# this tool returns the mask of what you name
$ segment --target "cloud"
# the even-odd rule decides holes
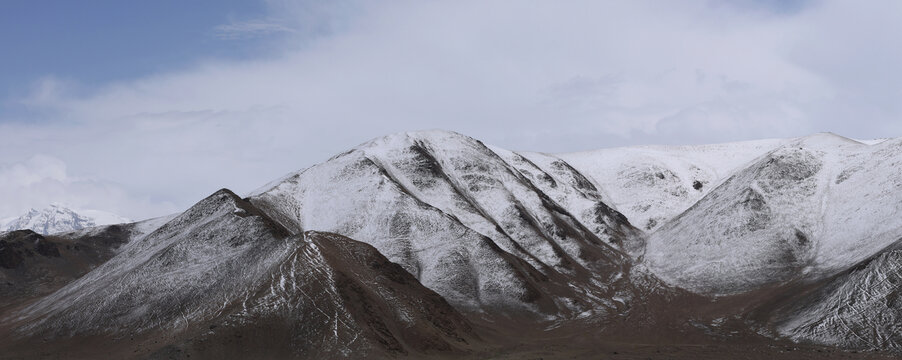
[[[244,193],[282,174],[312,164],[370,138],[397,131],[436,128],[456,130],[508,148],[553,152],[643,143],[693,143],[796,136],[827,130],[858,138],[900,136],[902,74],[895,65],[902,62],[902,44],[891,38],[900,31],[900,3],[892,1],[853,3],[836,0],[794,2],[791,7],[781,7],[782,2],[714,1],[542,2],[467,1],[327,2],[269,1],[271,12],[259,20],[238,21],[217,29],[236,34],[281,33],[277,45],[282,51],[244,62],[208,61],[191,69],[165,72],[82,91],[36,93],[37,104],[67,120],[61,124],[0,124],[0,161],[19,161],[38,148],[87,173],[184,206],[224,185]]]
[[[175,212],[178,208],[171,203],[157,202],[131,196],[124,188],[111,183],[84,178],[73,177],[68,173],[66,163],[56,158],[44,155],[36,155],[25,161],[0,167],[0,204],[0,219],[18,216],[25,210],[31,208],[41,209],[52,203],[64,203],[76,208],[104,210],[127,216],[135,216],[140,219],[156,215]]]
[[[296,30],[272,20],[258,19],[231,23],[217,26],[214,29],[217,37],[228,40],[247,39],[268,36],[281,33],[293,33],[297,32]]]
[[[655,134],[658,122],[697,106],[715,101],[736,105],[736,119],[744,120],[812,113],[806,107],[831,102],[834,89],[829,81],[783,55],[783,49],[792,45],[785,39],[789,21],[779,15],[764,20],[689,1],[682,7],[645,2],[627,4],[584,2],[572,5],[464,1],[452,3],[408,3],[378,7],[346,31],[325,38],[303,50],[288,52],[277,58],[241,63],[211,63],[183,73],[166,74],[110,86],[92,97],[68,105],[65,112],[92,119],[127,119],[147,114],[207,111],[241,112],[278,107],[288,110],[307,123],[334,124],[340,128],[363,122],[393,125],[397,128],[440,127],[450,125],[479,135],[484,124],[517,122],[528,132],[552,122],[569,130],[586,129],[601,135],[627,137],[631,134]],[[570,88],[569,94],[556,91],[573,79],[615,79],[607,88]],[[270,23],[248,23],[248,29],[271,29]],[[779,100],[783,106],[750,106]],[[788,114],[774,113],[774,109],[790,109]]]

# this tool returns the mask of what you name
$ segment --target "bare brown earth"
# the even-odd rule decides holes
[[[671,294],[667,298],[650,299],[636,315],[628,315],[616,321],[606,321],[592,317],[560,324],[551,323],[526,325],[523,321],[508,319],[491,319],[469,313],[474,333],[465,345],[453,351],[439,351],[420,353],[373,354],[369,358],[463,359],[763,359],[899,359],[897,353],[861,352],[774,339],[756,332],[767,333],[766,327],[759,327],[751,317],[733,316],[721,322],[716,321],[733,309],[766,306],[773,301],[773,294],[786,290],[777,288],[758,293],[713,300],[687,294]],[[118,338],[96,337],[83,337],[46,341],[34,339],[11,346],[0,346],[0,359],[115,359],[142,358],[165,359],[197,359],[296,358],[287,345],[291,328],[281,320],[263,320],[251,326],[237,328],[216,325],[216,321],[182,332],[176,337],[160,333],[141,336],[125,334]],[[9,333],[0,333],[0,342],[7,344]]]
[[[509,333],[476,345],[469,349],[453,353],[376,355],[368,358],[466,359],[670,359],[898,359],[897,355],[883,353],[846,351],[833,348],[770,340],[762,337],[745,336],[724,340],[711,339],[698,342],[679,342],[663,340],[645,343],[625,338],[589,335],[593,329],[585,328],[578,334],[575,329],[539,334],[531,330],[514,340]],[[112,340],[105,338],[75,338],[49,343],[37,341],[22,344],[12,349],[4,349],[0,359],[116,359],[142,358],[163,359],[201,359],[296,358],[288,349],[282,336],[288,329],[271,324],[260,328],[235,330],[197,329],[187,342],[165,336],[128,337]],[[495,331],[482,326],[479,331],[489,335]]]
[[[817,283],[795,283],[783,284],[740,295],[717,298],[709,298],[678,290],[666,290],[649,293],[624,314],[603,319],[591,317],[561,324],[547,324],[541,327],[527,327],[511,322],[493,322],[482,319],[474,319],[484,338],[495,342],[496,347],[476,353],[473,358],[512,359],[900,359],[900,354],[887,352],[861,351],[809,344],[800,344],[775,336],[772,324],[776,319],[774,313],[817,289],[828,279]]]
[[[85,236],[44,236],[29,230],[14,231],[0,235],[0,315],[4,314],[6,310],[33,299],[49,294],[70,282],[82,276],[114,255],[117,248],[128,240],[131,224],[105,226],[101,231]]]
[[[809,344],[800,344],[773,338],[769,323],[775,310],[818,288],[819,284],[803,284],[789,283],[740,295],[713,299],[667,288],[646,292],[624,313],[595,316],[559,323],[493,317],[477,314],[466,314],[472,326],[465,339],[453,349],[421,343],[413,345],[419,352],[370,352],[369,358],[476,359],[873,359],[899,359],[898,354],[847,350]],[[224,325],[227,319],[215,319],[177,333],[155,332],[140,335],[122,334],[115,336],[84,336],[49,339],[18,339],[6,329],[0,329],[0,359],[198,359],[298,358],[291,345],[292,324],[284,319],[260,319],[252,324],[238,327]],[[381,308],[375,316],[389,316]],[[16,308],[27,306],[28,302],[19,304]]]

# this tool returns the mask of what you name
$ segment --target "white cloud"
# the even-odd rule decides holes
[[[135,216],[139,219],[167,213],[175,212],[178,208],[172,204],[161,202],[153,202],[148,199],[136,198],[120,186],[106,182],[83,178],[74,177],[68,174],[66,164],[57,158],[44,155],[36,155],[25,161],[0,167],[0,207],[0,219],[19,216],[28,208],[42,209],[52,203],[63,203],[78,208],[104,210],[124,215]]]
[[[33,96],[68,120],[62,124],[0,125],[0,161],[19,161],[36,148],[88,173],[185,206],[222,186],[245,192],[283,173],[312,164],[371,137],[397,131],[433,128],[456,130],[502,146],[541,151],[565,151],[637,143],[715,142],[766,137],[798,136],[825,130],[860,138],[899,136],[902,92],[901,43],[892,39],[900,30],[900,3],[892,1],[848,2],[838,0],[814,2],[793,11],[769,11],[766,7],[707,1],[559,1],[464,1],[418,2],[305,2],[273,1],[265,22],[234,22],[235,32],[296,30],[278,41],[284,51],[276,56],[241,62],[208,62],[190,70],[165,73],[108,85],[74,97],[71,92],[48,92],[54,96]]]
[[[264,19],[259,19],[255,20],[250,20],[220,25],[214,28],[217,37],[228,40],[243,39],[247,39],[272,35],[282,33],[295,33],[296,30],[272,20]]]

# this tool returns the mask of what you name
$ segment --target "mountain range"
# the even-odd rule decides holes
[[[75,210],[63,204],[54,203],[41,210],[32,209],[18,217],[0,220],[0,231],[31,230],[44,235],[77,230],[96,226],[128,223],[133,222],[126,218],[108,212],[96,210]]]
[[[862,142],[830,134],[714,145],[629,147],[563,154],[509,151],[451,131],[398,133],[369,141],[314,166],[288,174],[242,197],[223,188],[178,215],[139,222],[44,235],[27,229],[0,234],[0,278],[7,290],[0,300],[0,350],[15,356],[62,356],[72,358],[293,358],[393,357],[476,358],[723,358],[726,351],[739,358],[892,358],[902,350],[902,303],[898,302],[901,266],[902,139]]]

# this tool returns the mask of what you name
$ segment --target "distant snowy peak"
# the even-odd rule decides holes
[[[32,209],[20,217],[3,221],[0,226],[5,231],[29,229],[44,235],[76,230],[96,226],[132,222],[128,219],[108,212],[93,210],[74,210],[62,204],[55,203],[41,210]]]

